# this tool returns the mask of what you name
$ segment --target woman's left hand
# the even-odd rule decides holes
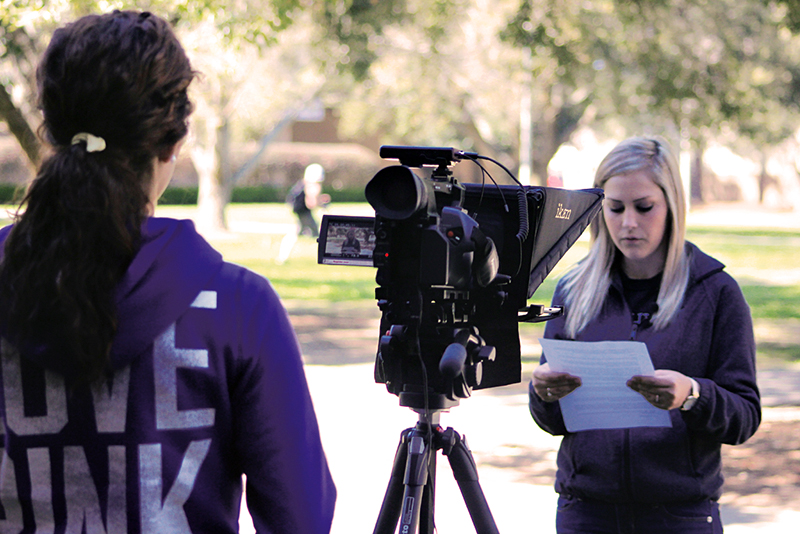
[[[669,410],[681,407],[691,391],[692,385],[690,378],[676,371],[659,369],[655,371],[655,376],[635,376],[628,380],[627,386],[639,393],[651,404],[660,409]]]

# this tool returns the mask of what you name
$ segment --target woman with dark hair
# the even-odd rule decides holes
[[[88,16],[55,31],[37,72],[44,133],[52,149],[23,200],[13,225],[0,230],[0,333],[5,442],[0,485],[3,531],[130,532],[237,532],[243,474],[247,476],[247,504],[257,532],[318,533],[330,530],[335,496],[297,344],[286,313],[268,281],[248,270],[228,263],[187,222],[152,217],[155,204],[171,178],[193,108],[186,92],[196,73],[167,22],[149,13],[117,12]]]
[[[558,401],[582,386],[582,378],[550,369],[546,352],[533,374],[529,396],[531,413],[537,424],[551,434],[564,436],[558,453],[556,487],[558,494],[557,533],[722,533],[718,501],[722,491],[721,444],[740,445],[756,432],[761,418],[760,399],[755,377],[755,343],[749,308],[737,283],[718,262],[685,240],[685,201],[677,163],[669,144],[661,137],[633,137],[618,144],[600,163],[593,185],[605,191],[603,211],[592,223],[590,253],[560,280],[552,302],[565,308],[565,315],[546,323],[545,338],[584,341],[640,341],[646,345],[655,369],[654,376],[632,376],[625,384],[658,409],[669,411],[671,427],[598,429],[568,433]]]

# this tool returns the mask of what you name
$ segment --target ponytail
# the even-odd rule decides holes
[[[43,132],[53,146],[52,154],[45,160],[21,204],[0,263],[0,322],[6,325],[8,339],[24,354],[48,353],[48,361],[57,369],[68,370],[76,382],[92,382],[108,371],[110,351],[117,328],[115,290],[139,248],[155,161],[187,134],[187,119],[192,109],[186,91],[194,75],[183,50],[166,22],[147,13],[116,12],[101,16],[89,16],[56,31],[37,72],[44,119]]]

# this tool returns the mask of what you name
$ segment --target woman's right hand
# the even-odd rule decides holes
[[[533,372],[532,383],[535,392],[544,402],[554,402],[566,396],[582,385],[581,378],[568,373],[551,371],[548,363],[544,363],[537,367]]]

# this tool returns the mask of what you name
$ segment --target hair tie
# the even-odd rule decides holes
[[[85,132],[81,132],[74,135],[71,142],[72,145],[78,144],[82,141],[86,141],[86,151],[90,153],[93,152],[102,152],[106,147],[106,143],[104,139]]]

